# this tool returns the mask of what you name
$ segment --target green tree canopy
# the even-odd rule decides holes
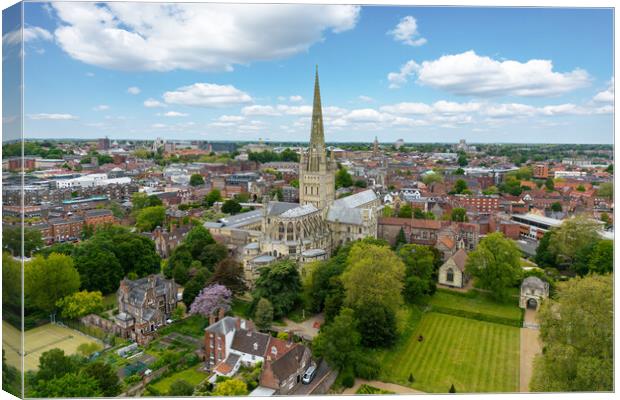
[[[557,254],[559,262],[568,263],[572,262],[579,251],[589,246],[600,238],[599,233],[601,227],[599,223],[585,216],[581,216],[565,219],[559,227],[555,231],[550,240],[549,246],[550,250]]]
[[[352,186],[353,185],[353,181],[352,177],[344,167],[342,167],[338,169],[335,178],[336,189],[343,187],[347,188]]]
[[[151,207],[145,207],[139,211],[136,217],[136,227],[139,231],[146,232],[150,232],[158,226],[163,226],[165,221],[165,206],[153,206]]]
[[[360,347],[361,340],[361,336],[357,329],[357,322],[352,309],[345,308],[340,313],[331,323],[323,327],[318,336],[312,341],[312,349],[314,354],[319,357],[324,357],[332,367],[341,370],[351,366],[357,358]]]
[[[234,379],[229,379],[219,383],[216,387],[212,394],[214,396],[244,396],[248,394],[247,384],[243,381],[239,379],[233,378]]]
[[[458,179],[455,183],[453,188],[453,192],[457,194],[461,194],[465,192],[468,188],[467,183],[466,181],[462,179]]]
[[[347,259],[347,267],[341,278],[346,292],[345,304],[354,309],[361,309],[367,304],[377,301],[391,310],[395,312],[402,303],[402,292],[405,269],[403,262],[387,245],[377,245],[364,242],[356,242],[352,247]]]
[[[257,304],[260,299],[264,298],[270,301],[273,307],[274,313],[274,318],[280,318],[287,315],[298,303],[300,299],[301,289],[301,282],[299,273],[295,262],[290,260],[283,260],[261,268],[260,275],[255,283],[255,287],[252,293],[253,301],[253,309],[256,309]]]
[[[224,213],[233,215],[239,213],[242,209],[242,207],[239,202],[235,199],[229,199],[224,202],[222,206],[221,211]]]
[[[458,207],[452,209],[450,215],[450,220],[457,222],[466,222],[468,221],[467,212],[465,208]]]
[[[597,195],[608,199],[612,199],[613,197],[613,182],[607,182],[600,184],[597,190]]]
[[[204,184],[204,179],[202,175],[200,174],[193,174],[190,176],[190,180],[189,182],[191,186],[199,186]]]
[[[3,250],[9,251],[14,256],[18,257],[22,255],[22,229],[21,225],[10,226],[10,224],[2,227],[2,236]],[[42,239],[41,232],[37,229],[26,227],[24,228],[23,243],[24,253],[26,257],[30,257],[35,251],[43,247],[44,244]]]
[[[186,397],[193,395],[194,388],[191,384],[186,381],[182,379],[178,379],[173,382],[170,386],[168,393],[169,396]]]
[[[429,246],[418,245],[414,244],[407,244],[398,249],[398,254],[405,264],[405,277],[403,294],[406,301],[413,302],[420,298],[420,296],[433,294],[436,290],[435,279],[435,266],[437,263],[435,259],[435,254]]]
[[[100,291],[89,292],[84,290],[85,291],[76,292],[57,301],[56,305],[62,310],[61,314],[64,318],[75,319],[93,313],[97,313],[103,310],[103,297]]]
[[[217,189],[212,189],[205,197],[204,201],[207,205],[209,207],[213,206],[214,203],[222,200],[221,192]]]
[[[515,243],[511,240],[504,237],[500,232],[488,234],[484,239],[482,239],[475,250],[469,253],[468,259],[466,263],[466,269],[467,273],[474,277],[479,285],[483,288],[491,291],[493,296],[497,299],[503,299],[506,297],[508,288],[516,284],[521,275],[521,269],[520,262],[521,252]]]
[[[405,204],[400,207],[398,211],[398,217],[401,218],[407,218],[411,219],[413,215],[413,209],[411,205],[407,204]]]
[[[25,267],[25,291],[34,306],[43,311],[50,313],[56,310],[56,305],[57,301],[77,291],[80,287],[80,275],[74,266],[73,259],[69,256],[52,253],[47,258],[40,256],[35,256]]]
[[[273,307],[271,303],[266,298],[262,298],[258,301],[254,317],[254,321],[258,329],[262,331],[266,331],[271,328],[271,325],[273,321]]]
[[[592,275],[582,278],[577,277],[557,284],[557,294],[555,298],[543,302],[538,314],[541,338],[544,344],[544,352],[535,359],[533,378],[529,385],[532,391],[550,391],[555,392],[578,391],[588,392],[593,391],[613,391],[613,282],[612,275]]]
[[[108,397],[115,397],[119,395],[121,389],[119,379],[113,367],[109,364],[99,361],[97,361],[86,365],[82,372],[96,380],[103,396]]]
[[[247,289],[244,278],[243,265],[231,257],[227,257],[216,264],[214,272],[210,279],[209,283],[218,283],[225,286],[235,294],[243,294]]]

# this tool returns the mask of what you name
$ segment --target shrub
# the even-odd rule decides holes
[[[342,384],[345,388],[350,388],[354,386],[355,378],[352,369],[347,369],[341,372],[343,375],[341,380]]]
[[[368,355],[360,355],[356,361],[354,365],[354,372],[357,377],[368,380],[372,380],[377,378],[380,372],[380,365],[378,361],[373,357]]]

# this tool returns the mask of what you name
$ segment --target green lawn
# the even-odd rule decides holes
[[[436,393],[446,393],[453,383],[458,392],[514,392],[518,390],[519,380],[519,328],[430,312],[424,315],[411,334],[404,334],[395,346],[388,350],[377,352],[378,359],[381,363],[381,373],[380,380],[412,387],[425,392]],[[415,380],[413,384],[407,381],[411,372]],[[424,335],[424,341],[418,342],[418,335]]]
[[[208,377],[208,374],[197,370],[198,366],[194,366],[192,367],[178,372],[162,379],[151,385],[159,392],[163,395],[165,395],[169,392],[170,385],[176,381],[181,379],[186,381],[192,385],[195,386],[202,382],[206,378]]]
[[[208,319],[203,317],[199,315],[194,315],[178,321],[176,321],[158,330],[159,335],[162,337],[171,333],[176,332],[184,334],[198,338],[204,337],[204,330],[208,325]]]
[[[465,294],[461,293],[449,293],[448,291],[438,290],[431,298],[429,304],[441,307],[455,309],[484,314],[516,320],[520,320],[522,311],[518,308],[518,303],[517,299],[511,299],[509,302],[501,303],[490,300],[486,294],[475,291],[471,291]]]

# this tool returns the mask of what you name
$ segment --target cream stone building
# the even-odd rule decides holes
[[[261,233],[255,242],[248,243],[242,250],[241,254],[246,273],[246,279],[251,283],[257,276],[260,268],[277,260],[288,258],[304,263],[328,258],[334,249],[343,244],[367,237],[377,237],[378,214],[381,204],[379,198],[373,190],[367,190],[339,199],[335,199],[335,176],[337,168],[333,150],[328,157],[325,143],[318,73],[317,69],[315,80],[310,142],[307,149],[301,152],[299,171],[299,204],[275,201],[267,201],[263,203]]]

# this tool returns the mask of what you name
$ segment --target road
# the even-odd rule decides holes
[[[295,386],[288,395],[306,395],[310,394],[326,375],[330,373],[331,370],[325,361],[321,361],[317,370],[317,372],[314,378],[310,384],[306,384],[300,383]]]

